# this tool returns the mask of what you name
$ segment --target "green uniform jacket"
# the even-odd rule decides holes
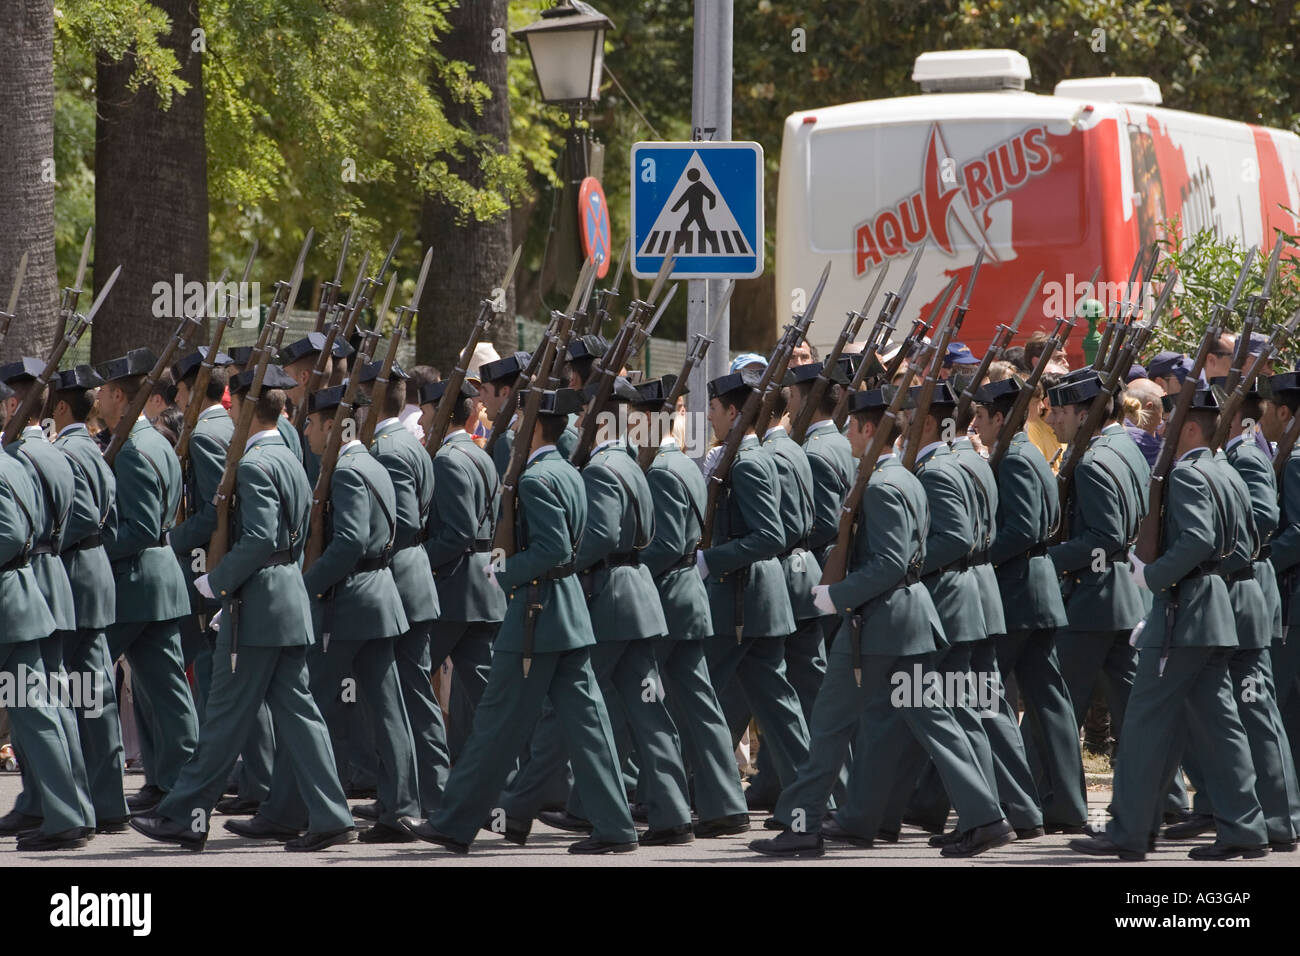
[[[197,576],[194,570],[194,550],[207,548],[217,523],[217,511],[213,501],[224,473],[228,448],[234,432],[234,423],[226,409],[218,403],[199,413],[190,441],[188,459],[182,470],[185,519],[173,528],[168,538],[190,586],[191,603],[195,611],[215,603],[203,598],[192,588],[192,579]]]
[[[38,528],[34,543],[46,545],[45,553],[31,554],[30,562],[39,587],[54,618],[56,630],[73,630],[76,626],[74,597],[66,568],[60,556],[66,540],[65,531],[74,503],[76,483],[72,467],[66,456],[52,446],[39,426],[28,426],[22,430],[20,437],[4,449],[27,469],[37,493],[37,511],[32,514]]]
[[[1254,564],[1261,542],[1254,521],[1249,488],[1222,451],[1213,456],[1227,520],[1227,535],[1233,550],[1222,560],[1221,569],[1224,574],[1235,621],[1239,647],[1255,649],[1269,647],[1273,634],[1273,608],[1267,600],[1257,580]],[[1249,575],[1243,580],[1233,580],[1240,575]]]
[[[635,461],[627,453],[627,446],[620,441],[597,448],[581,471],[587,499],[587,517],[576,560],[580,583],[589,596],[588,609],[597,642],[627,641],[667,636],[668,630],[651,570],[639,563],[639,552],[653,539],[656,520],[647,479]],[[637,554],[637,564],[624,564],[617,561]]]
[[[780,479],[780,519],[784,524],[785,546],[780,559],[796,623],[824,616],[813,605],[811,588],[819,583],[822,571],[814,553],[808,550],[808,539],[814,527],[814,509],[813,476],[807,456],[802,447],[793,441],[782,426],[770,428],[761,446],[773,456]]]
[[[341,449],[330,485],[330,494],[325,523],[325,543],[319,558],[304,574],[317,630],[350,641],[395,637],[410,629],[389,566],[357,571],[358,562],[379,559],[392,543],[395,532],[395,493],[386,469],[356,440]]]
[[[301,569],[302,550],[307,536],[312,493],[298,460],[279,436],[269,435],[256,439],[242,456],[237,473],[235,509],[230,550],[217,567],[209,572],[209,584],[223,603],[221,637],[229,639],[233,623],[230,601],[236,597],[240,600],[239,644],[247,646],[293,646],[313,643],[312,612]],[[289,551],[290,563],[267,564],[273,554]]]
[[[709,573],[707,582],[715,636],[735,636],[737,602],[743,602],[743,637],[784,637],[795,632],[795,622],[783,573],[777,557],[785,548],[785,530],[780,519],[780,478],[774,458],[760,446],[757,436],[745,436],[718,498],[712,546],[703,552]]]
[[[1145,580],[1153,595],[1152,611],[1139,638],[1139,648],[1161,647],[1165,639],[1166,608],[1175,595],[1178,602],[1171,643],[1175,647],[1228,647],[1237,645],[1237,634],[1227,588],[1222,576],[1196,573],[1202,565],[1216,566],[1231,544],[1229,531],[1225,528],[1224,491],[1220,484],[1219,470],[1209,449],[1196,449],[1177,462],[1169,475],[1163,524],[1163,552],[1144,569]]]
[[[959,562],[968,559],[975,548],[975,528],[973,519],[978,505],[972,500],[973,490],[968,477],[947,445],[940,444],[919,456],[915,473],[925,492],[930,515],[922,575],[943,625],[945,637],[952,644],[985,640],[987,636],[980,585],[973,570],[961,568]]]
[[[181,495],[180,464],[168,440],[142,417],[134,424],[114,463],[117,492],[117,524],[109,529],[105,544],[116,582],[117,622],[153,622],[175,620],[192,612],[185,577],[172,549],[164,543],[164,535],[171,527],[179,507]]]
[[[0,645],[44,639],[55,630],[55,622],[42,595],[29,563],[24,562],[18,567],[8,568],[9,562],[16,562],[35,539],[35,525],[37,509],[37,493],[26,471],[17,461],[6,455],[0,455],[0,569],[0,635]]]
[[[277,421],[276,426],[286,446],[300,463],[304,463],[304,452],[305,446],[300,435],[294,427],[292,422],[286,415],[281,415]],[[319,458],[313,454],[317,475],[319,472]],[[314,489],[314,480],[315,476],[309,475],[309,481]]]
[[[97,444],[82,423],[67,426],[53,444],[69,458],[76,484],[73,507],[64,532],[62,557],[72,588],[77,628],[98,630],[106,628],[116,620],[116,594],[111,566],[103,545],[81,548],[75,546],[93,535],[104,537],[109,526],[116,522],[116,485],[112,471],[104,460]]]
[[[435,487],[432,459],[421,443],[395,418],[376,429],[370,452],[388,471],[395,492],[397,532],[391,566],[392,573],[409,623],[431,621],[439,617],[439,604],[427,551],[423,545]]]
[[[852,614],[861,613],[862,654],[903,656],[927,653],[947,646],[942,625],[928,589],[917,578],[923,565],[930,520],[925,491],[917,477],[904,468],[894,454],[878,462],[859,507],[848,572],[842,581],[831,586],[828,592],[842,618],[840,631],[830,653],[851,653]]]
[[[1139,487],[1121,455],[1112,447],[1096,438],[1082,457],[1073,476],[1068,539],[1052,547],[1049,552],[1058,573],[1063,576],[1062,590],[1070,628],[1082,631],[1114,631],[1133,628],[1144,616],[1144,605],[1127,560],[1127,548],[1145,511],[1146,487]]]
[[[819,565],[824,565],[837,539],[841,508],[856,474],[857,463],[847,438],[835,428],[831,419],[809,425],[803,445],[812,474],[814,514],[813,528],[808,538],[808,547],[815,555]]]
[[[492,452],[492,457],[497,469],[499,478],[503,478],[508,468],[516,432],[511,428],[507,428],[499,438]],[[566,461],[570,458],[580,439],[580,434],[574,425],[576,415],[570,415],[568,424],[556,443],[556,447]]]
[[[507,608],[504,593],[484,575],[490,556],[500,504],[500,482],[491,457],[462,429],[448,436],[432,460],[436,493],[430,510],[426,547],[438,592],[441,620],[460,622],[500,622]]]
[[[1254,441],[1244,441],[1239,437],[1228,442],[1226,454],[1228,460],[1245,482],[1250,494],[1253,519],[1261,547],[1255,561],[1255,576],[1270,612],[1273,639],[1282,640],[1281,598],[1276,575],[1269,557],[1272,539],[1278,528],[1280,514],[1275,476],[1271,461]]]
[[[581,476],[555,448],[549,448],[538,453],[522,474],[517,491],[516,526],[517,553],[507,558],[497,580],[510,599],[493,649],[521,654],[524,650],[526,605],[533,599],[542,609],[536,621],[532,650],[541,653],[563,652],[593,645],[595,639],[584,595],[576,575],[571,573],[550,581],[545,575],[573,562],[586,525],[586,494]]]
[[[661,446],[646,475],[655,516],[653,541],[641,554],[642,563],[650,570],[658,589],[669,637],[675,640],[695,640],[711,636],[713,632],[708,593],[695,567],[695,553],[703,527],[703,513],[706,506],[707,489],[700,471],[675,442]]]
[[[999,492],[997,480],[986,459],[975,450],[969,438],[962,436],[955,440],[951,447],[957,461],[966,471],[971,483],[977,507],[975,514],[976,553],[978,562],[972,569],[979,583],[987,633],[991,635],[1007,633],[1007,628],[997,576],[988,556],[996,540],[997,523],[996,519],[999,509]]]
[[[1022,430],[1014,435],[996,473],[998,488],[997,534],[990,552],[990,561],[996,572],[1008,631],[1016,631],[1064,627],[1067,618],[1055,567],[1047,552],[1047,545],[1059,522],[1060,515],[1057,480],[1041,452]]]

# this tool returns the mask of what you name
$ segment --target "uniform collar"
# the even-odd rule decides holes
[[[40,425],[27,425],[20,431],[20,438],[30,438],[43,437],[44,433]]]
[[[209,418],[215,418],[219,414],[224,417],[228,417],[228,413],[219,401],[203,409],[198,416],[199,420],[205,420]]]
[[[815,432],[827,428],[834,430],[834,420],[831,418],[827,418],[808,425],[805,431],[805,440]]]
[[[72,422],[60,430],[56,438],[61,438],[67,435],[82,433],[89,437],[89,432],[87,426],[81,422]]]
[[[950,450],[945,442],[941,441],[936,441],[928,444],[921,448],[917,456],[918,463],[926,459],[932,454],[942,452],[949,452]]]
[[[245,446],[245,452],[256,443],[268,438],[273,438],[280,440],[279,432],[277,428],[270,428],[253,434],[247,440]]]
[[[622,439],[612,439],[600,443],[595,446],[591,453],[591,457],[613,446],[622,446]]]
[[[771,438],[777,433],[785,434],[785,430],[783,426],[779,425],[775,425],[768,429],[763,436],[763,441],[766,441]]]
[[[444,445],[451,441],[464,437],[468,438],[469,436],[465,428],[461,427],[447,431],[442,440],[441,444]]]
[[[740,447],[746,447],[759,444],[759,440],[756,434],[747,434],[741,439]]]
[[[391,417],[381,420],[376,427],[376,434],[384,431],[392,426],[400,426],[402,421],[397,417]]]
[[[364,448],[359,439],[354,439],[342,445],[339,453],[340,456],[353,454],[359,451],[364,452]]]
[[[1208,446],[1200,446],[1190,450],[1179,457],[1178,462],[1208,456],[1212,457],[1212,453]]]
[[[551,452],[557,452],[556,444],[547,444],[540,447],[531,453],[527,459],[525,467],[530,466],[534,460]]]

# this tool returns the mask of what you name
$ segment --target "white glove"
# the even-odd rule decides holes
[[[811,590],[814,606],[825,615],[836,614],[836,609],[834,604],[829,594],[829,586],[823,585],[816,585]]]
[[[1130,560],[1133,566],[1132,576],[1135,583],[1140,588],[1149,589],[1145,579],[1145,564],[1134,555],[1130,555]]]
[[[1132,630],[1129,641],[1130,647],[1136,647],[1137,642],[1145,626],[1145,619],[1142,619]]]
[[[208,574],[204,574],[194,580],[195,589],[204,597],[210,599],[215,599],[215,595],[209,582],[209,578]]]
[[[697,550],[696,555],[696,564],[697,570],[700,575],[701,579],[707,579],[710,573],[702,550]]]
[[[221,619],[224,612],[220,609],[212,618],[208,625],[210,629],[219,633]]]
[[[495,576],[494,562],[490,561],[484,566],[484,573],[485,575],[493,585],[499,586]]]

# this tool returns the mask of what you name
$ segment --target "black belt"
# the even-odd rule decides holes
[[[681,557],[658,575],[655,576],[657,581],[665,578],[670,574],[679,570],[695,567],[697,563],[696,552],[692,550]]]
[[[0,566],[0,573],[16,570],[28,566],[29,562],[28,553],[22,552],[14,557],[4,564]]]
[[[797,551],[808,551],[810,550],[805,543],[800,543],[783,552],[778,556],[778,560],[784,561],[791,556]]]
[[[44,541],[33,544],[28,555],[49,554],[54,554],[55,552],[52,542],[48,541]]]
[[[965,555],[960,558],[923,575],[923,580],[931,579],[953,570],[964,571],[973,566],[970,555]]]
[[[1231,583],[1237,583],[1249,580],[1254,580],[1255,576],[1255,570],[1252,564],[1232,572],[1223,572],[1224,581]]]
[[[273,566],[286,565],[295,563],[296,559],[291,549],[287,548],[272,553],[266,561],[264,566]]]
[[[360,573],[381,570],[390,566],[391,553],[386,552],[376,557],[364,558],[358,561],[353,570],[349,576]]]
[[[1225,577],[1224,573],[1219,567],[1218,562],[1205,562],[1195,568],[1181,579],[1178,583],[1180,584],[1187,581],[1208,576],[1214,576]]]
[[[1255,560],[1260,561],[1266,561],[1270,559],[1271,555],[1271,542],[1260,547],[1259,551],[1256,555]]]
[[[102,537],[100,533],[96,533],[86,537],[65,549],[67,551],[83,551],[96,548],[102,546]]]
[[[1035,557],[1044,556],[1049,553],[1049,544],[1046,542],[1040,542],[1006,559],[996,566],[999,568],[1004,567],[1016,561],[1023,560],[1027,561]]]
[[[576,569],[574,561],[570,560],[547,571],[542,575],[535,579],[533,583],[545,580],[553,581],[562,579],[570,576],[574,574]]]
[[[612,553],[594,563],[582,571],[582,575],[590,575],[602,570],[625,566],[639,566],[641,562],[639,551]]]

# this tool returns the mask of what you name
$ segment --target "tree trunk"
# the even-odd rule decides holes
[[[97,71],[95,234],[96,288],[119,263],[123,271],[95,321],[91,360],[99,362],[143,345],[159,351],[180,322],[172,291],[179,280],[184,301],[184,283],[205,283],[209,280],[208,201],[201,53],[193,48],[202,45],[193,32],[200,28],[198,0],[150,0],[171,18],[172,28],[164,43],[177,54],[181,78],[190,85],[185,96],[175,96],[169,109],[163,111],[152,88],[132,93],[126,87],[136,65],[133,52],[114,64],[101,57]]]
[[[54,217],[55,178],[54,153],[53,5],[46,0],[18,0],[4,13],[0,36],[0,288],[0,310],[6,309],[18,263],[24,251],[29,255],[26,277],[14,319],[0,354],[6,360],[25,354],[44,356],[51,344],[57,319],[58,291],[55,256]]]
[[[511,223],[508,213],[491,222],[469,221],[458,223],[456,210],[437,197],[425,197],[420,227],[424,243],[434,245],[435,255],[423,295],[417,331],[417,358],[421,364],[432,364],[445,375],[453,369],[468,336],[480,302],[501,281],[512,254]],[[507,0],[460,0],[459,6],[448,14],[451,29],[441,42],[441,52],[450,59],[464,61],[474,68],[473,78],[489,85],[493,95],[480,116],[472,108],[456,102],[436,79],[433,85],[451,122],[496,139],[500,153],[508,151],[510,119],[507,84],[507,53],[492,50],[493,30],[507,28]],[[514,295],[508,289],[505,311],[497,315],[485,341],[491,341],[503,356],[515,348]],[[448,160],[450,172],[479,187],[484,179],[472,152],[466,151],[461,160]]]

